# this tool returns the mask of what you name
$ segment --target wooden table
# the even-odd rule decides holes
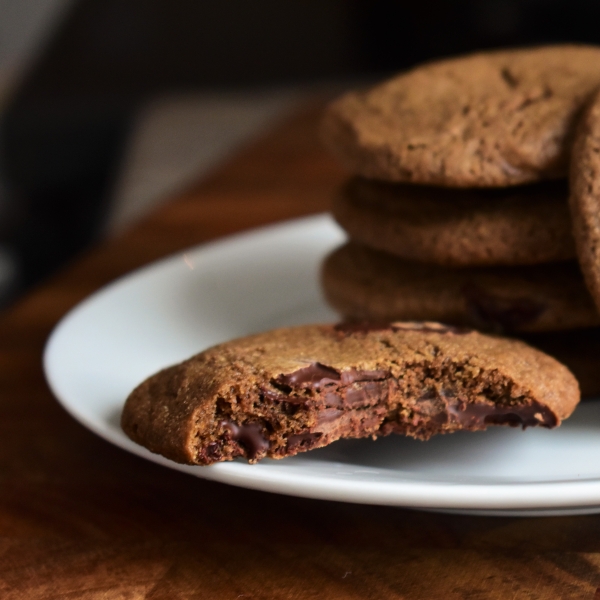
[[[242,489],[198,479],[152,464],[108,444],[77,423],[62,410],[48,389],[41,370],[41,351],[52,326],[75,304],[109,280],[159,257],[228,233],[274,221],[326,210],[333,192],[346,175],[321,150],[316,134],[317,110],[308,108],[244,150],[209,179],[181,194],[124,235],[99,246],[7,311],[0,322],[0,599],[71,599],[322,599],[600,599],[600,516],[525,519],[451,516],[386,507],[366,506],[302,499]]]

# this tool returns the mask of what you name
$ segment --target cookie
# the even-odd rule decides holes
[[[581,273],[575,261],[542,265],[514,267],[475,267],[456,269],[407,261],[351,242],[337,249],[325,259],[322,272],[323,289],[328,302],[346,318],[390,321],[397,320],[432,320],[498,332],[553,331],[596,326],[600,324],[600,317],[585,287]]]
[[[592,100],[581,119],[573,145],[570,175],[570,191],[569,201],[576,247],[580,265],[589,291],[596,305],[600,311],[600,90]]]
[[[380,180],[460,187],[490,187],[514,185],[566,175],[574,122],[583,105],[600,82],[600,48],[590,46],[557,45],[536,48],[485,52],[430,63],[417,67],[367,91],[350,93],[330,105],[322,123],[322,138],[333,153],[352,173]]]
[[[532,346],[555,358],[569,369],[577,379],[580,387],[582,397],[591,398],[600,398],[600,328],[587,328],[567,331],[526,334],[521,334],[519,337]]]
[[[340,438],[375,437],[395,432],[426,439],[435,434],[462,430],[480,430],[493,425],[554,427],[571,414],[579,400],[579,388],[571,372],[555,360],[521,342],[464,331],[434,323],[396,323],[391,325],[354,327],[314,325],[275,330],[215,346],[178,365],[154,375],[137,387],[127,399],[122,416],[122,428],[134,441],[177,462],[206,465],[243,456],[253,463],[265,457],[280,458],[326,445]]]
[[[386,251],[402,258],[447,266],[526,265],[567,260],[575,257],[575,247],[572,233],[567,199],[568,191],[566,181],[546,182],[540,184],[504,189],[485,189],[463,190],[383,183],[354,177],[339,193],[333,207],[333,216],[351,238],[373,248]]]

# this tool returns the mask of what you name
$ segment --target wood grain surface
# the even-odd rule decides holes
[[[71,599],[204,599],[208,600],[329,599],[600,599],[600,516],[525,519],[452,516],[406,510],[309,500],[252,491],[197,479],[142,460],[104,442],[69,417],[56,402],[45,383],[41,367],[42,347],[55,322],[78,301],[115,277],[159,257],[234,231],[327,209],[334,190],[346,175],[321,151],[316,132],[318,110],[311,108],[293,117],[238,154],[210,178],[182,193],[122,236],[103,243],[4,313],[0,325],[0,598],[4,600]]]

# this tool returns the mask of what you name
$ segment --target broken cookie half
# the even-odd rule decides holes
[[[464,430],[481,430],[491,425],[555,427],[572,413],[580,398],[578,382],[567,368],[552,358],[522,342],[428,322],[407,322],[382,325],[366,324],[314,325],[280,329],[243,338],[213,347],[180,364],[157,373],[138,386],[126,401],[121,424],[128,437],[152,451],[180,463],[207,465],[243,456],[253,463],[265,457],[281,458],[328,444],[340,438],[363,438],[399,433],[425,440],[436,434]]]

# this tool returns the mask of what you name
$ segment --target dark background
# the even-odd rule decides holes
[[[8,197],[7,207],[0,216],[0,244],[15,252],[20,275],[11,297],[47,276],[95,240],[110,209],[108,200],[133,115],[144,100],[159,94],[219,89],[223,90],[380,77],[428,59],[486,48],[568,41],[600,43],[600,3],[596,0],[475,0],[396,2],[363,0],[78,0],[10,101],[0,123],[0,181]]]

